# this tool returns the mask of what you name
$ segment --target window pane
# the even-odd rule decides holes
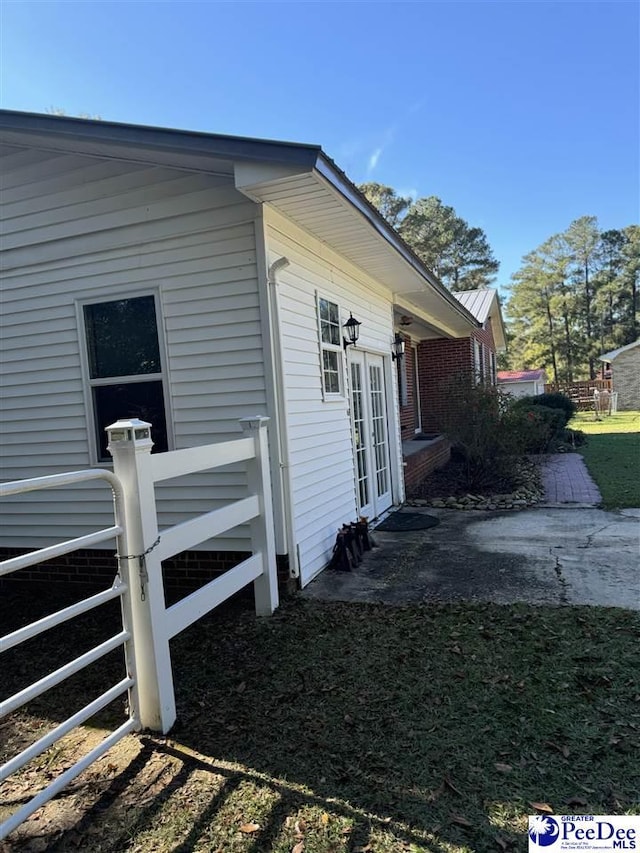
[[[323,375],[324,389],[326,393],[340,393],[340,388],[338,368],[338,353],[330,350],[323,350]]]
[[[160,373],[161,369],[154,296],[140,297],[84,306],[84,312],[91,379],[153,373]]]
[[[92,388],[99,461],[109,461],[111,457],[107,450],[108,441],[105,428],[119,419],[136,418],[152,423],[151,435],[154,442],[153,452],[163,452],[168,449],[167,432],[162,384],[161,380],[156,380],[106,386],[97,386]]]
[[[318,300],[318,308],[320,320],[321,340],[325,343],[336,345],[340,345],[341,341],[341,334],[339,318],[339,309],[338,305],[322,298]]]

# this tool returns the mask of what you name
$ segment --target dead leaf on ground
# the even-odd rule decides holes
[[[512,766],[508,764],[499,762],[495,764],[496,771],[497,770],[503,773],[508,773],[512,771]]]
[[[323,826],[324,826],[328,825],[329,821],[329,814],[325,812],[321,816],[321,822]]]
[[[260,829],[260,825],[254,822],[248,822],[240,826],[240,831],[246,834],[250,834],[255,832]]]
[[[368,853],[373,850],[372,846],[369,842],[367,845],[354,848],[354,853]]]
[[[451,814],[450,818],[451,822],[464,828],[472,828],[473,826],[472,822],[471,822],[463,816],[458,814]]]
[[[459,796],[463,796],[461,792],[455,785],[449,777],[445,776],[444,779],[444,785],[450,790],[454,793]]]
[[[304,841],[299,841],[301,842],[296,843],[293,848],[292,847],[291,853],[303,853],[304,849]]]
[[[549,814],[553,814],[554,810],[549,804],[540,802],[530,802],[531,807],[536,811],[543,813]]]

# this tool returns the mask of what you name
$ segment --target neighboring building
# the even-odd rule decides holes
[[[543,394],[546,381],[546,375],[544,370],[540,369],[534,370],[510,371],[498,371],[497,376],[498,385],[505,391],[515,397],[532,396]]]
[[[600,356],[599,360],[610,366],[612,387],[612,392],[617,394],[617,410],[640,410],[640,338],[634,342]]]
[[[301,586],[309,582],[329,561],[337,528],[361,514],[377,519],[405,497],[401,437],[438,428],[433,383],[461,365],[486,381],[495,375],[495,347],[505,344],[495,291],[452,295],[434,277],[320,147],[4,111],[0,113],[4,225],[2,235],[2,478],[12,480],[109,464],[103,428],[120,417],[136,416],[152,422],[156,450],[192,447],[239,436],[239,417],[268,415],[277,553]],[[79,487],[9,500],[3,507],[5,522],[0,540],[4,555],[88,533],[106,524],[111,503],[102,489]],[[157,487],[161,529],[244,495],[243,471],[232,466],[219,473],[199,474]],[[248,546],[242,529],[206,545],[189,565],[219,564]],[[345,323],[351,315],[361,323],[358,344],[344,348]],[[394,332],[405,332],[410,322],[405,358],[392,361]],[[112,565],[103,553],[84,565]]]

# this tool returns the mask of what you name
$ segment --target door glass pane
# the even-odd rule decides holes
[[[361,365],[357,363],[351,363],[351,372],[352,413],[356,454],[356,468],[359,504],[360,509],[369,503],[368,475],[367,470],[367,438],[365,418],[363,404],[363,395]]]
[[[376,479],[377,497],[381,496],[389,490],[388,453],[386,431],[386,417],[384,401],[384,394],[382,370],[379,366],[370,365],[369,370],[372,425],[374,448],[374,459],[376,471]]]
[[[156,373],[160,373],[161,369],[154,297],[152,295],[84,306],[84,312],[90,373],[91,379]]]

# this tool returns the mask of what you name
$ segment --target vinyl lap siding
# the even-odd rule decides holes
[[[352,436],[347,394],[340,400],[323,401],[316,307],[316,291],[339,304],[344,323],[351,312],[362,323],[359,347],[388,355],[392,336],[391,304],[381,287],[318,241],[272,211],[267,211],[269,263],[285,255],[291,264],[278,274],[278,293],[283,354],[294,524],[303,585],[325,567],[330,558],[337,530],[345,522],[355,520],[357,512]],[[398,440],[390,428],[391,451],[397,455]],[[345,369],[343,378],[346,389],[348,376]]]
[[[266,413],[265,389],[255,254],[254,206],[235,191],[230,177],[188,173],[157,166],[11,147],[2,149],[2,222],[1,389],[2,480],[16,479],[91,467],[85,392],[76,302],[156,292],[161,302],[174,447],[181,448],[239,436],[239,417]],[[2,546],[37,547],[110,524],[111,500],[108,488],[78,486],[61,491],[37,493],[3,502]],[[243,476],[231,467],[218,472],[198,475],[158,486],[161,527],[170,525],[243,494]],[[241,550],[248,545],[242,531],[216,543],[215,549]]]

